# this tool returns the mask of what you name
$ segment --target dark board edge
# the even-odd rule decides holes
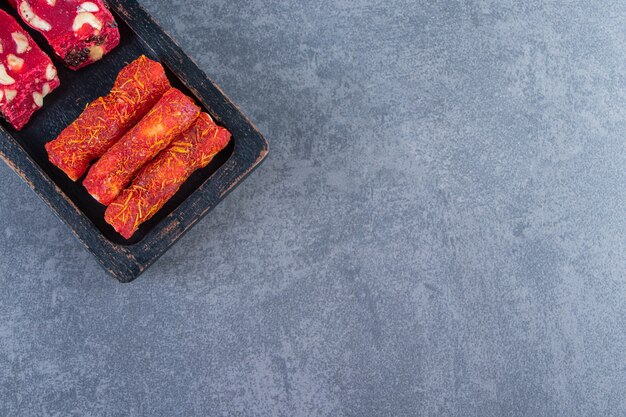
[[[0,130],[4,140],[0,140],[0,158],[20,177],[27,183],[30,187],[52,210],[56,215],[94,256],[99,260],[100,264],[116,278],[137,277],[140,273],[140,266],[133,254],[122,247],[116,249],[113,244],[104,239],[90,239],[94,232],[94,228],[90,221],[83,216],[80,211],[30,157],[11,137],[1,126]],[[116,252],[118,256],[105,259],[100,254]]]
[[[18,174],[70,229],[81,242],[97,259],[102,267],[120,282],[130,282],[139,276],[224,198],[254,170],[262,163],[269,151],[268,143],[258,130],[208,77],[199,67],[135,0],[108,0],[109,5],[157,55],[160,61],[176,74],[181,74],[181,80],[211,113],[217,122],[228,128],[236,139],[233,154],[224,165],[177,208],[159,224],[139,243],[127,246],[116,244],[106,239],[43,171],[5,129],[0,126],[0,157]]]

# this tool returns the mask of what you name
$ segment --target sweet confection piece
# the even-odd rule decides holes
[[[90,163],[100,157],[149,111],[170,87],[169,82],[161,64],[142,56],[123,68],[119,74],[110,93],[106,96],[99,98],[87,106],[83,113],[53,141],[45,145],[50,161],[68,175],[73,181],[77,181],[88,170]]]
[[[126,186],[130,183],[141,168],[155,157],[164,149],[180,134],[187,130],[198,117],[200,110],[193,100],[177,89],[170,88],[144,118],[105,153],[100,160],[91,167],[83,183],[90,194],[99,202],[108,206]]]
[[[42,33],[56,53],[70,69],[76,70],[99,60],[119,44],[120,36],[117,24],[102,0],[83,1],[75,0],[16,0],[18,13],[28,25]]]
[[[42,107],[44,97],[60,85],[56,69],[49,57],[37,46],[33,40],[10,15],[0,9],[0,114],[19,131],[27,123],[35,111]]]
[[[105,213],[105,220],[114,227],[117,232],[127,239],[131,238],[138,229],[140,225],[152,218],[180,188],[185,181],[197,170],[206,167],[217,153],[226,147],[231,137],[230,131],[216,125],[208,114],[202,113],[191,128],[178,137],[171,145],[162,152],[139,173],[130,187],[123,191],[114,202],[110,204]]]

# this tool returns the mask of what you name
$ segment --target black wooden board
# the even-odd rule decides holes
[[[119,25],[122,39],[120,45],[98,62],[76,72],[65,68],[38,33],[26,28],[41,47],[55,61],[61,81],[61,86],[45,98],[44,107],[37,112],[25,128],[18,132],[4,121],[0,122],[0,156],[52,209],[96,258],[105,269],[122,282],[132,281],[163,254],[187,231],[214,207],[253,170],[259,165],[268,153],[268,144],[256,128],[160,27],[135,0],[107,0]],[[80,181],[74,183],[48,161],[44,145],[53,139],[78,116],[87,104],[100,96],[107,94],[120,70],[142,54],[162,63],[172,84],[192,97],[220,124],[232,132],[232,142],[205,168],[195,173],[157,215],[141,227],[131,240],[126,240],[104,221],[105,207],[96,202],[87,192]],[[15,12],[4,1],[0,1],[0,7],[16,17]]]

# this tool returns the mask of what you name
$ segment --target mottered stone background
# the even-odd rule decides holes
[[[262,167],[136,282],[124,286],[111,279],[26,185],[3,164],[0,168],[0,416],[533,416],[624,416],[626,412],[626,11],[625,2],[549,1],[345,1],[143,0],[143,4],[259,127],[271,143],[271,155]]]

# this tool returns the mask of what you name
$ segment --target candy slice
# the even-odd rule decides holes
[[[28,25],[42,33],[57,54],[69,68],[76,70],[97,61],[119,44],[120,36],[117,24],[102,0],[81,1],[77,0],[17,0],[17,10],[21,17]]]
[[[77,181],[88,169],[90,163],[100,157],[149,111],[170,87],[162,65],[142,55],[123,69],[119,74],[110,93],[92,102],[77,119],[60,134],[58,138],[45,145],[50,161],[68,175],[73,181]]]
[[[83,183],[87,190],[96,200],[105,205],[109,205],[132,180],[140,169],[173,141],[178,135],[187,130],[198,117],[200,110],[193,100],[177,89],[170,88],[144,118],[104,154],[101,159],[92,166]]]
[[[105,213],[105,220],[114,227],[117,232],[127,239],[131,238],[138,229],[140,225],[152,218],[180,188],[185,181],[197,170],[206,167],[216,154],[226,147],[232,134],[225,129],[216,125],[208,114],[202,113],[191,128],[181,135],[166,149],[162,152],[140,172],[130,187],[123,191],[114,202],[110,204]]]
[[[47,55],[37,46],[33,40],[10,15],[0,9],[0,114],[19,131],[27,123],[36,110],[42,107],[45,96],[58,87],[60,83],[56,69]]]

